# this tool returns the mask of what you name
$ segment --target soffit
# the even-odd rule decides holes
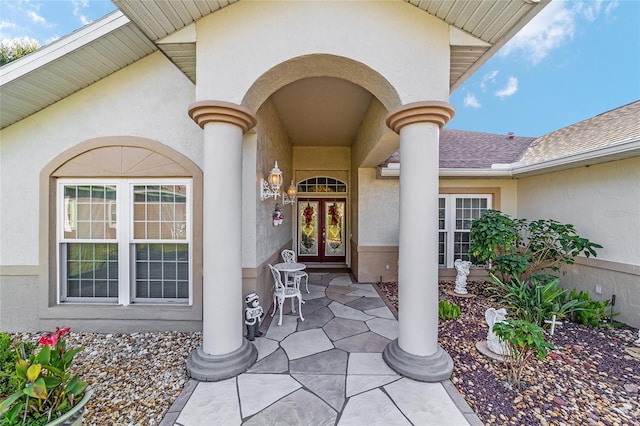
[[[157,50],[156,46],[132,23],[120,12],[116,11],[110,15],[24,57],[0,68],[0,128],[4,128],[84,88],[150,54]]]
[[[273,94],[272,98],[282,123],[292,144],[298,146],[350,146],[355,139],[363,118],[370,104],[372,97],[371,93],[357,85],[342,79],[325,77],[315,77],[298,80],[282,88]]]

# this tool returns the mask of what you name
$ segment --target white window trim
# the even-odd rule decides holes
[[[443,230],[446,234],[445,245],[445,265],[439,265],[443,268],[454,268],[454,252],[455,232],[460,232],[460,230],[455,229],[456,217],[455,218],[456,206],[455,200],[461,198],[482,198],[487,199],[487,209],[493,209],[493,194],[483,194],[473,193],[474,194],[459,193],[455,194],[439,194],[439,198],[443,198],[445,201],[445,229]]]
[[[56,283],[57,289],[56,294],[57,304],[116,304],[124,306],[132,305],[158,305],[165,306],[170,305],[189,306],[193,305],[193,248],[192,231],[193,187],[191,179],[173,179],[169,178],[151,179],[128,179],[124,178],[108,179],[76,179],[62,178],[57,180],[56,221]],[[187,189],[187,200],[186,239],[179,242],[188,244],[189,268],[188,274],[189,286],[189,296],[187,302],[175,299],[162,300],[158,299],[143,299],[134,301],[135,292],[133,278],[134,257],[133,248],[135,244],[132,231],[133,227],[133,185],[185,185]],[[112,298],[66,298],[67,289],[62,276],[63,270],[62,266],[65,254],[60,251],[63,243],[93,243],[97,240],[77,239],[64,239],[66,210],[68,206],[64,196],[64,185],[108,185],[116,187],[116,205],[117,223],[113,224],[109,213],[109,226],[116,229],[116,239],[100,240],[106,243],[118,243],[118,296],[117,301]],[[144,240],[142,241],[156,244],[169,243],[176,243],[176,240]]]

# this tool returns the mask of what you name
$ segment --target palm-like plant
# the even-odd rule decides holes
[[[507,282],[502,281],[490,272],[490,281],[493,285],[489,289],[496,292],[494,298],[505,304],[510,315],[516,318],[530,322],[539,326],[545,326],[545,320],[550,319],[554,314],[558,318],[562,318],[576,311],[584,309],[585,301],[575,299],[567,300],[567,290],[558,287],[560,278],[546,275],[539,275],[532,277],[527,281],[523,281],[516,277]]]

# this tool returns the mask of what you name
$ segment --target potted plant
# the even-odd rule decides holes
[[[39,342],[42,346],[38,352],[27,356],[22,345],[18,350],[18,358],[15,368],[15,375],[19,382],[19,390],[8,397],[0,403],[0,425],[21,425],[38,426],[45,425],[50,426],[59,425],[72,426],[81,425],[85,405],[92,393],[87,384],[79,379],[77,374],[71,374],[70,369],[73,359],[83,348],[67,349],[64,337],[70,329],[66,327],[56,329],[54,333],[48,332],[40,337]]]

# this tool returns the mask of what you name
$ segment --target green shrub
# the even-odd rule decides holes
[[[544,321],[550,319],[554,314],[559,319],[583,309],[585,302],[578,300],[567,300],[567,291],[558,287],[560,278],[544,275],[533,276],[529,281],[524,282],[516,277],[506,284],[490,272],[490,282],[494,285],[488,289],[497,293],[492,299],[498,299],[500,303],[504,304],[510,315],[518,319],[530,322],[539,326],[545,326]]]
[[[551,272],[557,272],[564,265],[573,265],[575,256],[582,255],[587,257],[596,256],[595,248],[602,248],[602,246],[578,235],[574,226],[570,224],[563,224],[550,219],[543,219],[532,221],[521,219],[514,219],[496,210],[486,210],[479,219],[473,220],[470,232],[470,240],[469,255],[476,259],[477,264],[485,264],[503,281],[507,282],[516,277],[523,281],[527,281],[532,277]]]
[[[8,395],[16,391],[19,386],[19,381],[15,374],[15,365],[18,358],[18,354],[16,351],[18,344],[14,339],[5,332],[0,332],[0,397],[4,395]],[[35,347],[35,344],[28,342],[23,342],[26,352],[30,354]]]
[[[599,301],[591,299],[589,293],[585,291],[578,292],[575,288],[569,294],[569,300],[578,300],[584,304],[583,309],[573,312],[570,317],[572,321],[580,324],[598,327],[606,324],[606,321],[618,314],[611,314],[607,313],[607,308],[611,305],[611,300]]]
[[[545,340],[543,328],[524,320],[506,320],[508,321],[494,323],[493,332],[500,338],[508,344],[508,349],[507,354],[503,355],[507,372],[507,380],[515,389],[520,389],[522,375],[526,366],[534,356],[541,360],[545,358],[549,350],[555,346]]]
[[[11,373],[14,369],[14,367],[17,356],[12,349],[12,339],[4,332],[0,332],[0,396],[13,393],[13,389],[9,388],[9,384]]]
[[[443,320],[449,320],[454,319],[459,317],[461,313],[460,307],[458,305],[449,302],[445,300],[440,301],[438,306],[439,318]]]

